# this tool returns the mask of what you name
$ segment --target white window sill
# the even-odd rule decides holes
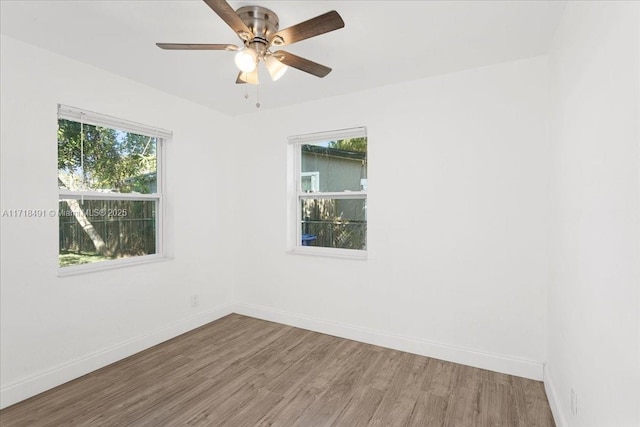
[[[316,256],[333,258],[357,260],[367,260],[368,254],[366,250],[356,250],[344,249],[328,248],[304,246],[298,246],[286,252],[289,254],[294,255]]]
[[[118,269],[128,267],[172,260],[173,258],[161,255],[146,255],[148,256],[143,256],[99,262],[58,268],[58,277],[65,277],[92,273]]]

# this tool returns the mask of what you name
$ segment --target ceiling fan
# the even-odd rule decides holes
[[[240,71],[236,80],[237,84],[249,83],[258,85],[258,64],[263,61],[272,79],[277,80],[282,76],[289,66],[322,78],[331,72],[331,68],[325,66],[282,50],[271,51],[272,47],[285,46],[345,27],[344,21],[336,11],[331,11],[279,31],[279,20],[277,15],[269,9],[259,6],[245,6],[235,10],[224,0],[203,0],[240,38],[244,46],[240,47],[232,44],[195,44],[173,43],[156,43],[159,48],[171,50],[214,50],[237,51],[235,62]]]

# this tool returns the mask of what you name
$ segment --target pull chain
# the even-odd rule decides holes
[[[256,98],[257,100],[256,104],[256,108],[260,108],[260,103],[259,90],[259,86],[257,83],[256,88]]]

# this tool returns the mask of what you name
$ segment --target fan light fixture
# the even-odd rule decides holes
[[[289,67],[278,60],[272,55],[271,55],[266,58],[265,63],[267,69],[273,81],[276,81],[284,75],[288,68]]]
[[[256,68],[257,64],[257,56],[256,51],[250,48],[246,48],[238,52],[235,57],[235,63],[240,70],[241,71],[247,73],[253,72]]]
[[[242,83],[247,83],[256,85],[259,84],[258,75],[257,69],[253,71],[255,72],[246,73],[248,72],[241,72],[238,77],[238,81]]]
[[[272,51],[271,48],[285,46],[343,28],[345,24],[340,15],[334,10],[325,13],[281,30],[279,28],[279,19],[276,13],[262,6],[243,6],[235,11],[226,0],[203,0],[235,33],[243,44],[239,47],[233,44],[183,43],[155,43],[159,48],[170,50],[187,50],[236,51],[235,62],[240,71],[236,79],[236,84],[251,84],[258,85],[258,66],[262,60],[274,82],[284,75],[289,66],[322,79],[331,72],[331,68],[283,50]]]

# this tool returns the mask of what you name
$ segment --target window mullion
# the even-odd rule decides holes
[[[362,191],[357,192],[352,192],[302,192],[298,193],[298,197],[302,200],[307,199],[364,199],[367,197],[367,193]]]
[[[146,194],[130,193],[113,193],[90,191],[73,191],[64,189],[60,189],[59,194],[59,198],[64,199],[81,199],[81,198],[93,200],[153,200],[161,198],[159,193]]]

